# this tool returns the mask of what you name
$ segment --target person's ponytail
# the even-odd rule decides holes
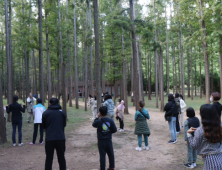
[[[142,110],[145,105],[144,101],[140,101],[139,104],[139,111],[142,112]]]

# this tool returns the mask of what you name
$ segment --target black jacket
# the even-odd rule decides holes
[[[42,125],[45,130],[46,128],[46,137],[45,141],[60,140],[65,140],[64,127],[65,129],[66,123],[66,119],[65,112],[61,110],[61,106],[58,104],[53,104],[49,106],[47,110],[43,113],[42,118]]]
[[[94,121],[92,125],[93,127],[97,128],[97,136],[98,140],[112,139],[112,133],[115,133],[117,130],[116,126],[113,120],[109,118],[105,117],[100,119],[96,118]],[[106,126],[108,125],[109,127]]]
[[[172,114],[174,118],[175,117],[178,115],[178,110],[177,106],[175,102],[175,100],[173,100],[169,101],[165,106],[164,109],[165,113],[165,117],[168,116],[172,116]]]
[[[21,112],[25,113],[25,105],[23,105],[23,107],[19,104],[16,102],[14,102],[8,106],[6,106],[6,112],[8,113],[12,112],[12,122],[17,121],[23,120],[22,119],[22,114]]]
[[[222,105],[218,102],[214,102],[213,105],[216,109],[219,116],[220,117],[221,117]]]

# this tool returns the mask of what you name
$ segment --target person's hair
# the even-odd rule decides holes
[[[97,98],[98,97],[94,96],[94,99],[97,100]]]
[[[214,92],[211,94],[213,97],[213,101],[218,101],[222,98],[221,97],[220,93],[216,92]]]
[[[179,97],[184,100],[183,97],[183,95],[181,94],[179,94]]]
[[[175,98],[178,98],[179,97],[179,93],[175,93]]]
[[[58,104],[59,102],[60,101],[56,98],[51,98],[49,102],[51,104]]]
[[[174,98],[173,94],[169,94],[168,97],[168,101],[170,101],[174,100]]]
[[[140,106],[139,111],[142,112],[142,110],[145,105],[144,101],[139,101],[139,108]]]
[[[217,111],[215,107],[209,104],[203,104],[200,109],[200,113],[202,125],[204,131],[204,135],[208,142],[213,143],[217,143],[222,141],[222,133],[221,120],[218,115]]]
[[[195,112],[193,108],[192,107],[188,107],[190,108],[187,108],[186,113],[187,117],[192,118],[190,117],[195,117]]]
[[[109,99],[112,99],[112,96],[110,94],[106,94],[108,95],[105,95],[104,99],[105,101]]]
[[[18,101],[18,97],[19,96],[15,95],[13,97],[13,102],[17,102]]]
[[[118,98],[118,102],[121,102],[123,100],[119,99]]]
[[[37,99],[37,104],[42,103],[42,99],[40,98]]]
[[[92,98],[92,95],[89,95],[90,98]]]
[[[99,109],[99,111],[102,116],[106,116],[107,114],[107,110],[108,110],[106,106],[101,106]]]

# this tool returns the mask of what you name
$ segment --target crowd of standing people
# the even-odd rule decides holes
[[[171,138],[168,142],[169,144],[173,144],[177,143],[177,135],[183,127],[184,131],[184,139],[187,146],[187,156],[188,162],[184,166],[191,169],[196,167],[197,155],[201,155],[203,157],[204,165],[204,170],[222,170],[222,165],[221,161],[222,155],[221,145],[222,137],[221,116],[222,106],[219,102],[221,95],[217,92],[213,92],[210,99],[213,104],[206,104],[201,106],[200,111],[201,120],[197,119],[194,109],[190,107],[186,109],[187,107],[182,95],[177,93],[175,95],[171,94],[168,95],[168,103],[164,106],[165,114],[165,119],[168,123],[170,131]],[[54,150],[56,149],[60,170],[65,170],[66,168],[65,152],[66,148],[65,143],[65,136],[64,129],[66,126],[66,115],[59,104],[59,100],[55,98],[50,99],[48,108],[46,109],[42,104],[41,98],[36,99],[31,93],[27,99],[27,122],[30,123],[33,117],[34,129],[31,145],[35,145],[37,136],[38,128],[40,129],[40,135],[39,144],[43,145],[43,134],[45,130],[45,151],[46,155],[45,170],[51,170],[53,161]],[[91,109],[93,115],[92,119],[94,120],[92,126],[97,129],[98,148],[100,156],[100,169],[105,170],[106,164],[106,153],[109,158],[109,170],[115,170],[115,159],[112,141],[112,134],[118,132],[124,132],[124,100],[119,99],[117,103],[116,112],[114,111],[115,107],[111,94],[106,94],[102,105],[99,109],[99,113],[97,113],[97,103],[96,96],[93,97],[89,94],[88,105]],[[137,135],[138,145],[135,149],[138,151],[149,150],[149,144],[148,139],[151,133],[147,122],[150,118],[148,110],[144,108],[146,103],[143,101],[138,102],[139,108],[135,114],[135,129],[134,134]],[[22,146],[22,113],[25,113],[26,108],[25,104],[18,104],[18,96],[14,95],[12,103],[4,108],[7,113],[12,113],[12,136],[13,146],[16,146],[16,128],[18,128],[18,146]],[[120,126],[117,130],[115,123],[115,117],[117,121],[119,121]],[[142,138],[144,138],[145,147],[142,147]],[[184,122],[184,115],[186,113],[187,118]],[[36,105],[33,104],[37,101]]]

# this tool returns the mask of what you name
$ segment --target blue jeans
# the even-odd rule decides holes
[[[142,134],[138,135],[137,134],[138,140],[138,146],[141,147],[142,145]],[[148,136],[144,134],[143,133],[145,144],[145,146],[148,146]]]
[[[187,147],[187,151],[188,163],[191,163],[196,162],[197,158],[197,151],[192,148],[189,143],[188,141]]]
[[[18,126],[18,133],[19,139],[19,143],[23,143],[21,142],[22,140],[22,118],[21,120],[13,121],[12,122],[12,129],[13,127],[12,138],[13,144],[17,143],[16,142],[16,126]]]
[[[172,117],[171,121],[168,121],[170,131],[171,135],[171,140],[173,141],[177,140],[176,125],[176,117]]]

